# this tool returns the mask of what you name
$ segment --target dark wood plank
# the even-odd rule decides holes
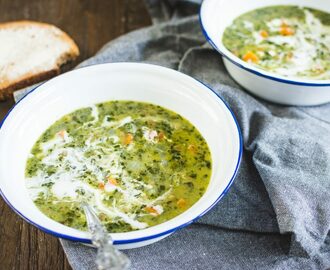
[[[81,52],[79,59],[65,68],[69,69],[81,61],[93,55],[101,48],[103,44],[127,32],[151,24],[150,19],[143,4],[143,0],[46,0],[31,0],[27,1],[21,0],[0,0],[0,22],[25,19],[41,21],[51,23],[56,25],[71,35],[77,43]],[[49,269],[54,270],[60,269],[66,270],[71,269],[64,254],[58,239],[44,233],[25,222],[9,208],[0,197],[0,269],[22,269],[45,270]],[[13,99],[0,103],[0,118],[1,120],[14,103]]]

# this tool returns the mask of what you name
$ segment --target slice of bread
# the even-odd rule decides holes
[[[75,59],[79,54],[79,49],[73,40],[65,33],[53,25],[38,22],[28,21],[18,21],[0,24],[0,101],[12,96],[13,91],[33,84],[49,78],[60,73],[60,66],[67,62]]]

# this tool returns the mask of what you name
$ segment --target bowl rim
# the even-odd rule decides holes
[[[162,68],[169,70],[174,71],[180,74],[188,77],[194,80],[204,88],[209,90],[217,98],[223,103],[234,121],[235,126],[237,130],[238,136],[238,146],[239,148],[237,160],[233,173],[225,188],[213,203],[212,203],[201,213],[192,219],[170,229],[161,231],[161,232],[147,236],[124,240],[114,240],[114,245],[121,245],[126,244],[137,243],[165,236],[185,227],[189,225],[195,221],[200,218],[214,207],[222,198],[226,194],[233,183],[237,175],[242,158],[243,150],[243,138],[241,130],[237,119],[235,115],[232,110],[222,97],[206,84],[197,79],[190,76],[179,71],[158,65],[152,64],[133,62],[116,62],[123,64],[132,64],[145,65],[153,67]],[[22,218],[26,221],[42,231],[46,233],[60,238],[78,242],[90,244],[92,240],[89,238],[75,237],[68,234],[59,233],[55,231],[51,230],[46,227],[42,226],[26,217],[24,214],[14,207],[6,197],[2,190],[0,185],[0,195],[11,209]],[[33,92],[37,91],[47,80],[34,88],[20,99],[7,113],[0,123],[0,130],[11,113],[19,106],[20,102]],[[91,65],[79,68],[78,69],[84,69],[93,66],[116,64],[115,62],[113,63],[106,63]],[[65,73],[69,73],[73,71],[78,70],[76,69]]]
[[[292,78],[279,75],[275,73],[266,71],[261,69],[262,68],[255,67],[248,63],[244,62],[228,50],[223,50],[217,46],[208,33],[204,22],[203,24],[203,20],[204,14],[206,17],[206,12],[204,11],[206,4],[209,0],[203,0],[202,4],[199,10],[199,22],[202,32],[208,43],[218,52],[226,59],[230,61],[233,64],[249,72],[261,77],[275,81],[288,84],[295,85],[303,86],[322,87],[326,87],[330,86],[330,80],[316,80],[308,79],[304,78],[300,79],[296,77]],[[267,7],[267,5],[264,6]]]

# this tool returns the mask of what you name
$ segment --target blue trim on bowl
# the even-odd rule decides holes
[[[238,172],[239,167],[241,162],[243,150],[243,139],[241,131],[237,120],[233,112],[228,105],[219,94],[218,94],[211,88],[202,82],[181,72],[175,71],[180,73],[193,79],[211,91],[215,96],[221,100],[231,114],[236,126],[238,132],[239,138],[239,147],[238,160],[233,174],[228,184],[224,190],[220,195],[207,209],[192,220],[189,221],[176,227],[157,234],[152,235],[128,240],[120,240],[114,241],[114,245],[135,243],[149,240],[170,234],[189,225],[200,218],[214,207],[228,191],[232,184]],[[5,196],[0,187],[0,194],[4,200],[12,209],[15,212],[20,216],[26,221],[44,232],[60,238],[90,244],[91,242],[89,238],[84,238],[72,237],[72,236],[55,232],[37,224],[26,217],[20,212],[15,208],[12,205]],[[5,121],[10,114],[17,105],[30,94],[38,89],[42,84],[41,84],[29,92],[12,107],[0,123],[0,129],[1,129]],[[161,67],[161,66],[150,64],[143,64],[146,65]],[[82,68],[88,68],[87,66]]]
[[[241,130],[238,121],[235,116],[229,105],[227,103],[222,97],[209,86],[205,83],[197,79],[193,78],[199,82],[216,95],[223,103],[231,114],[234,121],[236,125],[239,136],[239,156],[238,161],[235,168],[234,173],[230,180],[228,184],[222,193],[212,205],[197,217],[192,221],[194,221],[200,218],[210,210],[221,200],[223,196],[227,194],[228,191],[236,177],[241,162],[243,151],[243,138]]]
[[[232,59],[228,56],[222,51],[221,51],[208,34],[205,27],[204,26],[202,18],[202,11],[204,3],[204,0],[200,8],[199,15],[199,21],[202,32],[206,39],[208,43],[210,43],[212,47],[224,57],[232,63],[241,68],[256,75],[269,79],[283,83],[296,85],[305,86],[322,87],[326,87],[330,86],[330,83],[311,83],[292,80],[288,79],[284,79],[262,73],[261,71],[254,70],[248,67],[246,67]]]

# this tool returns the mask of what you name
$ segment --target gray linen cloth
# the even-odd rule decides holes
[[[230,77],[226,71],[219,54],[207,45],[201,32],[197,15],[182,17],[198,12],[198,1],[148,0],[147,5],[153,18],[154,26],[130,33],[107,44],[93,57],[82,63],[80,67],[99,63],[129,61],[153,63],[178,70],[200,80],[211,87],[224,98],[233,110],[242,129],[244,142],[244,153],[238,176],[229,192],[213,209],[197,222],[150,246],[124,251],[132,259],[132,269],[148,270],[155,269],[320,269],[330,269],[330,104],[312,107],[290,107],[271,104],[252,96],[243,90]],[[79,270],[96,269],[94,262],[95,250],[77,243],[60,240],[72,267]],[[16,94],[17,100],[28,90]]]

